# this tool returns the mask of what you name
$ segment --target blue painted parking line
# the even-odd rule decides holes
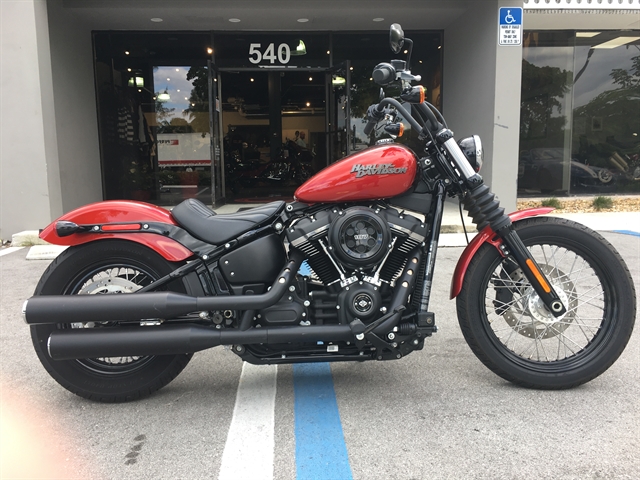
[[[297,480],[315,480],[319,479],[352,480],[352,475],[338,409],[329,363],[311,363],[293,365],[296,454],[296,466]]]
[[[640,232],[633,231],[629,230],[616,230],[613,232],[617,233],[630,235],[635,236],[636,236],[640,237]]]

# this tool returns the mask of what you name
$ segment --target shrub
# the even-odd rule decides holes
[[[553,197],[546,199],[542,200],[541,205],[541,206],[546,207],[550,207],[558,209],[562,209],[563,207],[562,203],[555,197]]]
[[[593,208],[598,211],[605,209],[611,209],[613,206],[613,199],[609,197],[603,196],[599,196],[595,198],[594,199],[592,203]]]

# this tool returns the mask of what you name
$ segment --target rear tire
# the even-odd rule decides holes
[[[108,328],[118,323],[94,323],[89,318],[84,324],[31,325],[32,342],[39,359],[49,374],[66,389],[84,398],[104,402],[124,402],[147,396],[171,382],[186,366],[191,358],[192,354],[136,357],[121,357],[56,361],[50,357],[47,350],[47,342],[50,335],[55,329],[70,328]],[[33,295],[118,294],[130,293],[176,269],[173,265],[150,249],[132,242],[119,240],[103,240],[69,248],[54,260],[42,276]],[[167,286],[166,290],[185,293],[182,283],[174,281]]]
[[[636,312],[635,290],[628,268],[614,247],[598,234],[584,226],[567,220],[549,217],[539,217],[516,222],[515,229],[536,260],[569,311],[560,318],[553,317],[544,306],[516,263],[501,257],[494,246],[485,243],[471,260],[457,303],[458,318],[465,339],[476,355],[488,368],[507,380],[526,387],[549,389],[571,388],[589,381],[606,371],[622,353],[632,333]]]

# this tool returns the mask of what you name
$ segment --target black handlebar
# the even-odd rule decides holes
[[[372,105],[368,108],[367,114],[367,118],[369,118],[369,121],[365,127],[364,132],[365,136],[369,136],[369,135],[379,120],[383,118],[384,114],[384,105],[380,104],[376,104]]]
[[[377,122],[377,120],[370,120],[367,124],[364,129],[364,134],[365,136],[369,136],[369,135],[375,126]]]
[[[426,116],[429,123],[429,128],[431,132],[436,133],[442,129],[443,125],[439,122],[431,108],[424,103],[418,103],[418,108],[421,113]]]
[[[385,105],[392,105],[400,113],[405,120],[409,122],[414,130],[419,134],[423,133],[424,127],[418,123],[406,109],[396,100],[392,98],[384,98],[379,104],[375,104],[370,106],[367,112],[367,116],[369,120],[364,130],[364,134],[368,136],[375,126],[378,121],[383,118]],[[443,128],[442,124],[438,121],[431,109],[424,104],[418,104],[421,112],[424,113],[430,123],[429,130],[435,133]]]

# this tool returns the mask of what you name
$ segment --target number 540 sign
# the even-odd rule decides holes
[[[249,49],[249,61],[254,64],[258,64],[264,61],[268,61],[272,64],[276,63],[276,58],[280,64],[287,64],[290,60],[291,53],[289,45],[282,43],[277,47],[277,54],[276,51],[275,43],[271,43],[262,51],[262,43],[251,43]]]

